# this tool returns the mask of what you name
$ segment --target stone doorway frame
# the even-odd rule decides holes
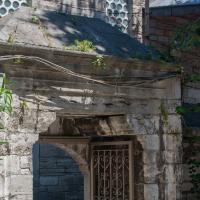
[[[134,200],[134,153],[133,155],[134,143],[133,141],[130,137],[129,139],[124,141],[119,138],[116,139],[118,140],[110,141],[106,141],[106,139],[102,141],[92,141],[91,137],[79,137],[51,136],[40,136],[38,144],[39,143],[43,144],[42,143],[54,145],[59,148],[60,148],[68,153],[77,163],[84,177],[84,200],[93,200],[93,184],[92,175],[93,171],[91,165],[92,161],[91,152],[92,146],[97,144],[101,145],[110,144],[115,145],[119,145],[128,144],[129,146],[129,160],[130,158],[129,166],[130,180],[129,178],[130,190],[130,200]],[[74,148],[77,144],[82,145],[87,151],[87,156],[83,156],[78,153]]]

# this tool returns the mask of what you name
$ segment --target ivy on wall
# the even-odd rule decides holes
[[[171,45],[173,49],[181,49],[196,48],[200,48],[200,19],[198,19],[192,23],[188,24],[187,25],[177,29],[176,30],[173,37]]]

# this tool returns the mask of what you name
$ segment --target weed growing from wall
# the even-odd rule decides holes
[[[105,58],[105,57],[101,55],[97,55],[92,61],[92,65],[97,69],[104,69],[102,70],[106,69]]]
[[[93,52],[97,49],[96,48],[91,41],[87,40],[81,40],[83,41],[75,40],[73,45],[67,46],[69,45],[64,45],[64,49],[67,50],[67,49],[72,50],[84,52]]]
[[[12,99],[13,101],[12,95],[12,91],[9,89],[8,84],[9,82],[5,74],[2,74],[1,80],[0,95],[0,112],[3,112],[9,114],[12,112]],[[0,145],[5,145],[9,143],[5,141],[0,141]],[[0,129],[4,129],[4,126],[1,122],[0,125]]]

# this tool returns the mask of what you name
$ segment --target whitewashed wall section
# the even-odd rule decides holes
[[[8,14],[13,12],[22,6],[27,4],[27,1],[25,0],[0,0],[0,18],[6,16]]]
[[[126,32],[127,32],[128,26],[128,4],[127,0],[106,0],[106,22],[110,23],[113,27],[114,26],[118,27],[121,31]]]

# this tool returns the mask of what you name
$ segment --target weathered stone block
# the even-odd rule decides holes
[[[8,157],[4,158],[5,168],[5,172],[6,176],[15,175],[21,174],[20,173],[20,157],[16,155],[9,155],[11,156],[6,156]]]
[[[127,117],[127,121],[130,125],[131,128],[132,126],[132,132],[135,134],[157,134],[159,129],[159,116],[145,116],[141,115],[141,116],[128,115]]]
[[[9,141],[10,152],[11,154],[22,155],[31,155],[32,153],[33,145],[38,141],[38,137],[40,137],[36,134],[32,134],[18,133],[13,133],[8,135]]]
[[[21,195],[15,195],[10,197],[10,200],[33,200],[33,195],[32,194],[28,195],[23,195],[25,194]]]
[[[180,134],[165,134],[161,137],[163,137],[164,149],[166,150],[177,151],[181,149],[182,135]]]
[[[158,179],[158,175],[162,172],[160,172],[156,163],[148,165],[144,165],[144,182],[149,184],[150,182],[150,184],[155,183],[157,183]]]
[[[32,158],[32,156],[21,156],[20,159],[20,166],[22,169],[31,168]]]
[[[174,183],[168,183],[170,184],[165,184],[165,199],[175,200],[179,200],[181,199],[180,188],[179,188],[180,186],[178,184]]]
[[[5,180],[3,176],[0,174],[0,199],[3,198],[4,192],[4,187],[5,185],[4,184]]]
[[[178,164],[182,163],[182,159],[181,154],[182,154],[181,150],[177,150],[177,149],[173,151],[172,150],[162,151],[162,157],[165,162],[165,163],[170,164]]]
[[[156,184],[144,184],[144,199],[147,200],[159,200],[159,194],[158,185]]]
[[[14,176],[10,176],[10,184],[11,182],[9,189],[9,190],[12,196],[13,195],[20,195],[24,194],[31,195],[33,190],[32,183],[33,182],[32,179],[33,178],[32,175],[12,175]]]
[[[48,130],[49,126],[56,120],[56,113],[54,112],[39,112],[38,115],[37,123],[36,125],[36,129],[37,133],[42,133]]]
[[[36,128],[37,118],[37,114],[36,110],[26,110],[23,112],[19,107],[18,109],[14,109],[11,115],[6,117],[5,121],[5,125],[6,129],[10,132],[22,132],[27,133],[27,132],[31,133],[32,132],[34,133]]]
[[[148,165],[157,163],[157,162],[159,158],[159,152],[154,150],[146,150],[144,151],[143,152],[143,163]]]
[[[164,132],[167,134],[177,134],[182,133],[182,125],[180,116],[176,115],[168,115],[168,119],[167,122],[163,128],[164,128]]]
[[[30,169],[21,169],[21,174],[24,175],[31,175],[31,173]]]
[[[137,135],[137,140],[141,143],[144,150],[153,150],[157,151],[155,150],[159,151],[160,147],[160,139],[158,135]]]

